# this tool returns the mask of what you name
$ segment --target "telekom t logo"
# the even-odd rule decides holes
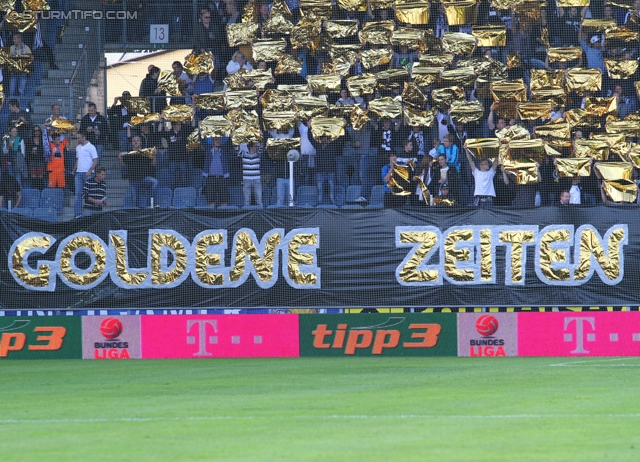
[[[583,354],[590,352],[584,348],[585,337],[584,334],[584,329],[585,323],[588,323],[591,328],[594,332],[587,334],[586,341],[595,342],[596,338],[595,329],[595,317],[568,317],[564,319],[564,342],[573,342],[573,334],[569,333],[566,333],[570,325],[575,321],[575,336],[576,348],[570,353],[575,354]]]
[[[194,325],[198,326],[196,330],[196,335],[187,335],[187,344],[196,344],[196,340],[198,342],[199,350],[194,356],[212,356],[212,353],[208,352],[206,346],[208,344],[218,344],[218,335],[212,335],[207,338],[207,324],[212,329],[214,334],[218,333],[217,320],[189,320],[187,323],[187,334],[190,333]]]

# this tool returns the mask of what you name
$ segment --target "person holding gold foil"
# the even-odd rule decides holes
[[[491,165],[488,159],[481,159],[477,168],[470,150],[466,150],[466,155],[475,181],[474,200],[474,207],[484,208],[492,206],[496,195],[493,181],[498,165],[499,156],[496,156]]]

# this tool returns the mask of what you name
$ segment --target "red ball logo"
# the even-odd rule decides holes
[[[498,329],[499,324],[497,319],[495,317],[488,315],[483,315],[478,318],[476,322],[476,328],[479,334],[483,336],[490,336],[494,334]]]
[[[111,340],[117,338],[121,334],[123,330],[123,326],[120,320],[113,318],[107,318],[102,321],[100,325],[100,331],[103,336],[107,339]]]

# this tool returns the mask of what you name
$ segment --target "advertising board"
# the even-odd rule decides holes
[[[77,316],[23,317],[8,317],[0,317],[0,359],[82,359],[81,340],[81,318]]]

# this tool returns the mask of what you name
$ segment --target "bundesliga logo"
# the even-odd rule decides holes
[[[118,318],[105,318],[100,325],[100,332],[103,337],[111,341],[103,342],[94,342],[94,359],[129,359],[130,357],[128,350],[128,342],[124,342],[118,341],[118,337],[123,333],[123,324]]]
[[[498,331],[499,323],[495,317],[490,315],[481,315],[476,321],[476,325],[475,326],[478,334],[484,338],[470,339],[470,356],[506,356],[503,346],[504,346],[504,340],[494,338],[493,335]]]

